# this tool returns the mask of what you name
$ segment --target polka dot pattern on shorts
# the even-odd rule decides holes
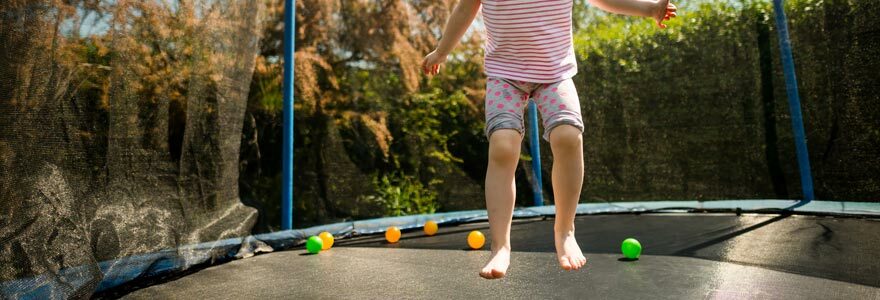
[[[523,132],[523,114],[530,98],[535,102],[543,120],[544,128],[554,128],[559,124],[571,124],[583,130],[583,125],[580,113],[580,104],[573,81],[569,79],[554,83],[533,83],[518,81],[512,81],[495,77],[487,79],[486,96],[486,123],[487,136],[493,131],[499,129],[513,129]],[[545,130],[545,140],[548,134]]]

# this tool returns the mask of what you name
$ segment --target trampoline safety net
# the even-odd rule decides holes
[[[98,267],[99,262],[202,242],[247,235],[256,221],[257,211],[242,204],[238,196],[239,147],[249,88],[258,48],[260,1],[132,1],[47,1],[11,0],[0,3],[0,207],[0,281],[34,278],[19,284],[33,288],[52,287],[54,298],[87,297],[96,290],[104,272],[126,265]],[[180,252],[179,260],[197,262],[205,260]]]

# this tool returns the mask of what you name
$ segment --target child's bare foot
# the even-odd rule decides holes
[[[575,239],[573,230],[567,230],[561,231],[557,230],[555,236],[555,244],[557,251],[557,257],[562,268],[566,270],[577,270],[584,266],[586,262],[586,258],[584,256]]]
[[[480,272],[480,276],[487,279],[498,279],[504,277],[509,266],[510,256],[511,251],[509,246],[503,246],[497,250],[493,250],[490,260],[483,268]]]

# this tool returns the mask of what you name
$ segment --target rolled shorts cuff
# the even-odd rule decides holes
[[[504,129],[510,129],[515,130],[520,133],[521,137],[524,133],[524,125],[521,121],[517,121],[512,119],[503,119],[492,122],[488,122],[485,131],[485,135],[488,141],[491,137],[492,133]]]
[[[569,117],[567,118],[561,118],[557,119],[550,123],[544,126],[544,130],[543,139],[549,142],[550,140],[550,133],[556,128],[562,125],[570,125],[575,127],[580,130],[580,133],[583,134],[585,129],[584,123],[583,123],[582,119],[578,118]]]

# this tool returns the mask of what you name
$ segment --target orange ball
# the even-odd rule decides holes
[[[435,235],[438,231],[438,224],[435,222],[430,220],[425,223],[424,227],[424,231],[426,235],[431,236]]]
[[[386,231],[385,235],[386,239],[389,243],[394,243],[398,242],[401,236],[401,232],[400,229],[394,226],[390,226]]]
[[[479,231],[474,231],[470,232],[467,238],[468,245],[473,249],[479,249],[483,247],[485,242],[485,236]]]
[[[333,235],[328,232],[325,231],[320,233],[319,237],[323,242],[322,246],[322,250],[327,250],[331,248],[334,242],[334,238]]]

